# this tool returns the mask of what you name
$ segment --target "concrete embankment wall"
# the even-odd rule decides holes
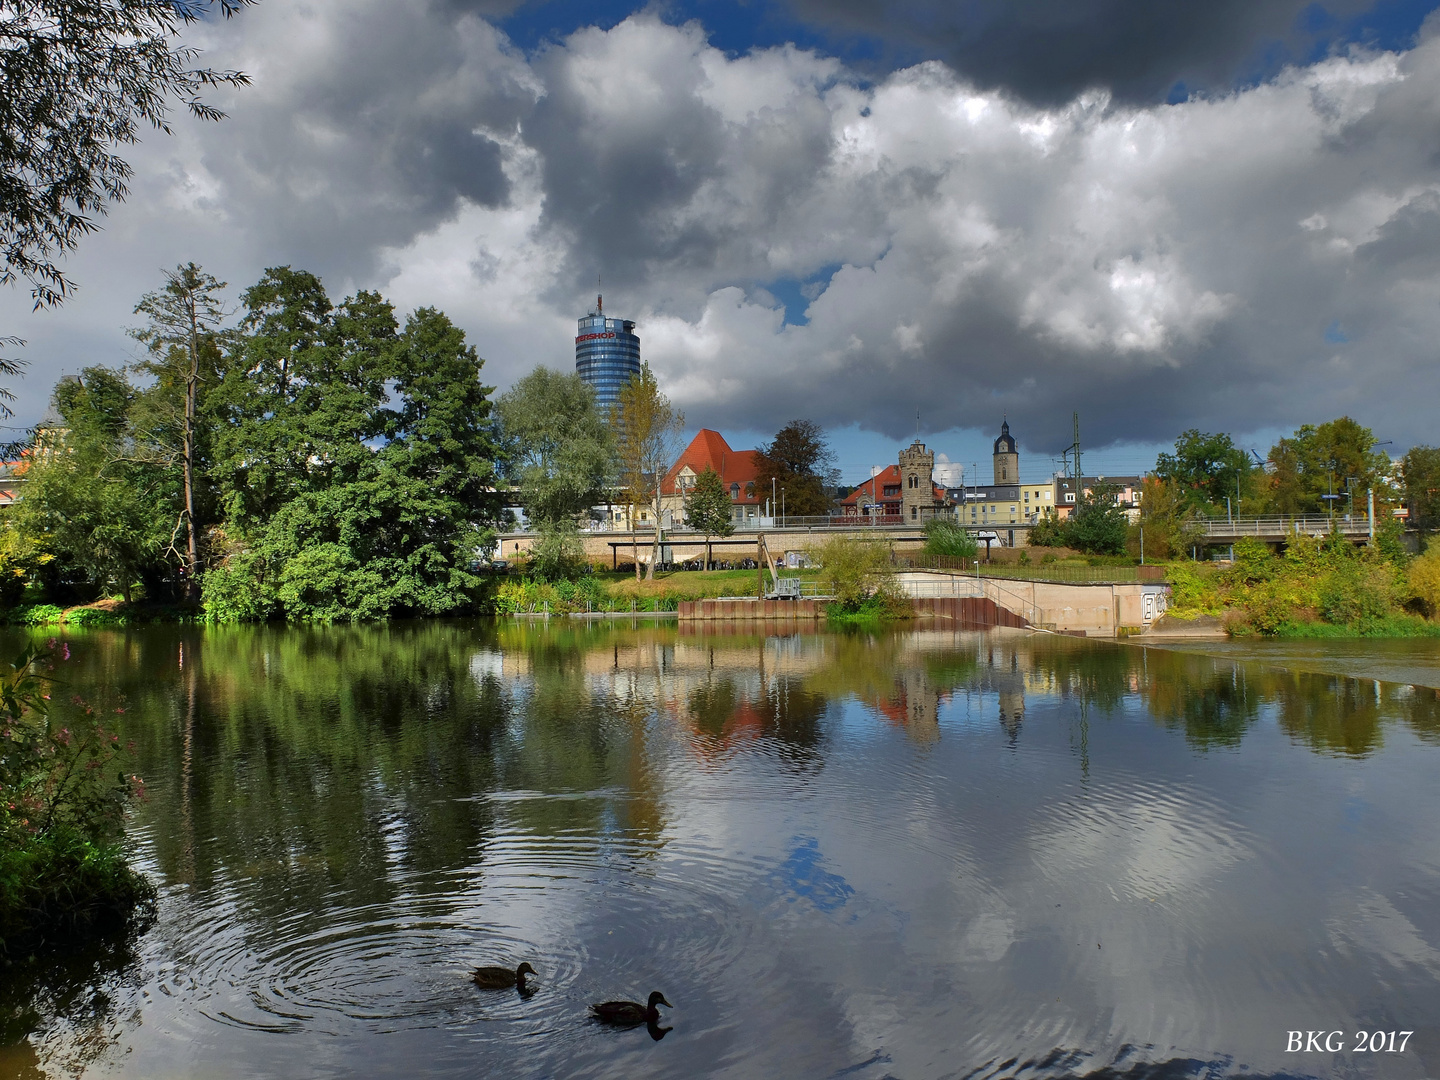
[[[1162,582],[1104,583],[1067,583],[986,577],[976,578],[957,573],[917,570],[897,574],[899,585],[914,599],[953,597],[985,598],[1033,626],[1054,631],[1108,637],[1146,633],[1168,607],[1169,586]]]

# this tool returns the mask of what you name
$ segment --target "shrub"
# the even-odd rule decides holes
[[[908,604],[895,585],[889,549],[882,542],[844,537],[834,537],[811,550],[811,561],[820,563],[819,580],[826,592],[836,598],[831,607],[837,614],[858,612],[867,602],[878,611],[884,610],[887,617],[901,617],[909,613]]]
[[[974,558],[978,549],[974,537],[963,527],[955,521],[942,518],[933,518],[926,523],[924,552],[928,554],[958,558]]]
[[[569,525],[543,526],[529,551],[532,568],[537,575],[546,580],[556,581],[577,578],[590,572],[591,565],[585,554],[583,541],[573,526]]]
[[[1410,596],[1424,614],[1433,619],[1440,618],[1440,540],[1431,540],[1424,554],[1412,560],[1407,571],[1407,583]]]
[[[70,610],[64,617],[64,622],[68,626],[96,628],[121,627],[128,625],[131,619],[124,613],[102,608],[83,607]]]
[[[63,616],[63,610],[55,604],[37,604],[16,608],[7,613],[5,621],[17,625],[40,626],[57,625],[61,623]]]
[[[138,777],[126,774],[119,764],[127,752],[117,736],[93,719],[93,708],[85,707],[83,723],[57,729],[50,721],[44,678],[38,671],[46,657],[29,648],[0,680],[0,851],[0,949],[9,951],[30,941],[126,916],[155,893],[147,881],[128,867],[120,843],[125,809],[143,790]]]

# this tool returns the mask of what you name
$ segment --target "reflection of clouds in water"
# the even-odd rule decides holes
[[[957,958],[961,963],[984,963],[993,964],[1003,959],[1017,937],[1015,923],[1008,915],[996,912],[983,912],[970,922],[958,943]]]
[[[1394,967],[1420,966],[1435,974],[1440,974],[1440,951],[1425,940],[1415,925],[1384,896],[1365,887],[1337,906],[1341,909],[1327,921],[1330,941],[1336,949],[1344,952],[1367,951]]]
[[[1038,862],[1052,878],[1078,872],[1098,876],[1123,890],[1129,899],[1149,900],[1165,894],[1205,892],[1220,874],[1251,855],[1248,844],[1237,834],[1234,824],[1221,818],[1218,808],[1206,804],[1197,793],[1183,789],[1144,792],[1107,792],[1094,804],[1057,806],[1070,820],[1057,822],[1051,816],[1041,820],[1042,829],[1034,844]]]

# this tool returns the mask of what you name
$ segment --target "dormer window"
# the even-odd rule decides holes
[[[740,485],[737,483],[732,483],[730,487],[730,496],[733,501],[740,499]]]

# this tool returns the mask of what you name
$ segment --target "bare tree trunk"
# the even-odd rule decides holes
[[[198,330],[193,297],[189,306],[190,324],[190,366],[186,377],[183,437],[183,476],[187,541],[187,570],[186,597],[193,602],[199,599],[198,562],[198,542],[195,517],[194,478],[196,407],[198,376]]]
[[[637,583],[641,580],[640,564],[638,559],[637,506],[633,504],[629,509],[629,513],[632,536],[632,557],[634,565],[635,579]]]
[[[711,564],[713,560],[713,553],[712,549],[711,536],[707,532],[706,537],[706,555],[705,570],[707,573],[712,569]]]
[[[655,517],[655,527],[652,545],[652,558],[647,568],[646,581],[653,580],[660,553],[661,529],[661,511],[660,488],[657,480],[652,506]]]

